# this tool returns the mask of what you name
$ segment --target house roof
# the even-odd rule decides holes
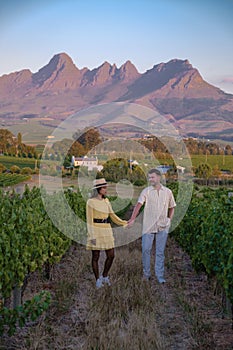
[[[84,157],[74,157],[74,160],[77,161],[97,161],[97,158],[93,157],[92,158]]]

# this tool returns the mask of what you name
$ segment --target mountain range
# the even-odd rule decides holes
[[[49,63],[34,73],[27,69],[4,75],[0,77],[0,119],[5,121],[36,117],[43,118],[48,117],[60,121],[80,110],[94,105],[111,102],[133,102],[150,108],[157,111],[164,116],[178,128],[182,136],[198,136],[222,139],[233,141],[233,96],[210,84],[203,79],[198,70],[191,65],[188,60],[173,59],[168,62],[155,65],[144,73],[139,73],[136,67],[129,60],[119,67],[106,62],[92,70],[86,68],[78,69],[69,56],[65,52],[53,56]]]

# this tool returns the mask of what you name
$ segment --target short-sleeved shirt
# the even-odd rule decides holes
[[[168,208],[174,208],[176,205],[172,191],[161,184],[161,188],[158,190],[151,186],[144,189],[141,193],[138,199],[138,203],[145,204],[144,210],[143,221],[143,226],[142,233],[151,233],[158,232],[165,229],[169,229],[170,224],[170,220],[168,217]]]

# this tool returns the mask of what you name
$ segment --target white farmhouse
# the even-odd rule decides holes
[[[98,161],[97,157],[90,157],[90,158],[86,156],[82,157],[78,157],[72,156],[71,163],[71,165],[75,167],[79,166],[83,166],[88,168],[88,171],[96,170],[100,171],[104,168],[103,167],[102,165],[98,165]]]

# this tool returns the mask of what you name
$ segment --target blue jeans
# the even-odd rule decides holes
[[[155,233],[143,234],[142,237],[142,255],[143,273],[146,278],[150,278],[151,274],[150,269],[150,265],[151,251],[154,239],[155,238],[156,239],[155,250],[155,264],[154,266],[155,270],[155,274],[158,280],[158,281],[162,281],[164,278],[164,257],[165,259],[164,253],[167,239],[168,235],[168,230],[164,230],[154,234]]]

